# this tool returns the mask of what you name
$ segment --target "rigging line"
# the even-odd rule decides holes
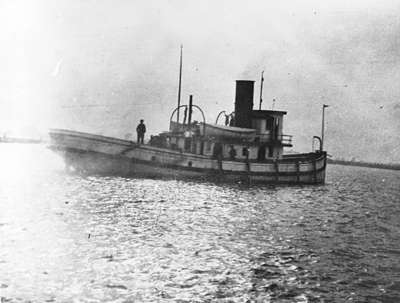
[[[62,105],[59,107],[64,108],[86,108],[105,107],[112,107],[119,106],[121,107],[125,104],[121,103],[117,103],[119,104],[90,104],[72,105]],[[131,105],[133,106],[148,106],[159,105],[159,102],[148,102],[146,103],[137,103]]]

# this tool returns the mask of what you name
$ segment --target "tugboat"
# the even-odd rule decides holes
[[[238,80],[236,84],[235,111],[226,117],[224,125],[216,124],[207,123],[203,112],[199,106],[193,104],[191,95],[188,105],[178,105],[171,114],[169,130],[152,137],[147,144],[140,144],[127,140],[68,130],[58,129],[50,130],[50,148],[62,154],[68,168],[87,173],[158,178],[163,178],[216,180],[230,182],[243,182],[267,184],[275,183],[298,184],[324,184],[327,158],[327,152],[322,150],[323,142],[319,137],[315,136],[320,142],[319,150],[302,154],[283,154],[284,147],[292,147],[292,136],[283,134],[283,119],[287,112],[274,110],[261,110],[261,95],[260,97],[260,110],[253,110],[254,88],[254,81]],[[204,121],[192,121],[193,109],[200,111]],[[184,108],[186,113],[183,121],[179,121],[179,113]]]

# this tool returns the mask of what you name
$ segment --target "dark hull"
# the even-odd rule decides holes
[[[115,156],[97,152],[77,150],[72,148],[66,148],[58,149],[52,148],[62,155],[65,160],[67,169],[83,174],[94,175],[108,175],[128,177],[162,178],[164,179],[193,180],[227,182],[239,182],[259,184],[319,184],[324,183],[326,163],[320,168],[314,171],[308,172],[282,172],[258,173],[223,171],[219,170],[188,167],[184,167],[179,165],[168,164],[129,158],[124,156]]]

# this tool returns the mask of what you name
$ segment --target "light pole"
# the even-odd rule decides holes
[[[325,108],[329,106],[330,105],[323,104],[322,111],[322,120],[321,137],[321,151],[323,151],[324,140],[324,136],[325,120]]]

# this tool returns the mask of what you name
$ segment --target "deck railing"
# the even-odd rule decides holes
[[[292,142],[292,137],[294,136],[290,135],[282,135],[278,136],[278,137],[282,143],[283,144],[290,144],[291,146]]]
[[[260,134],[256,135],[259,136],[261,141],[266,142],[279,142],[286,145],[291,145],[292,143],[292,137],[294,136],[288,135],[282,135],[274,136],[270,134]]]

